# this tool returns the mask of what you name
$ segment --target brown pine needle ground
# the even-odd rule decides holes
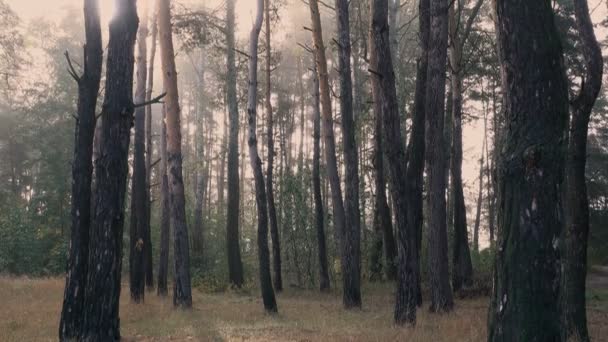
[[[455,311],[448,315],[429,314],[426,307],[418,311],[418,320],[415,328],[399,328],[392,325],[393,292],[391,284],[366,285],[363,294],[364,309],[357,311],[344,311],[341,306],[341,298],[337,292],[323,295],[314,291],[290,290],[278,296],[279,315],[271,316],[265,314],[257,292],[207,294],[194,290],[194,307],[192,311],[173,310],[171,297],[159,299],[153,291],[146,294],[145,304],[136,305],[129,302],[128,287],[123,287],[120,313],[122,334],[125,341],[438,341],[486,341],[487,298],[457,301]],[[56,341],[59,315],[62,300],[64,280],[59,278],[37,279],[0,277],[0,297],[2,301],[0,312],[0,341]],[[608,335],[608,288],[592,289],[589,296],[589,324],[592,340],[599,341]]]

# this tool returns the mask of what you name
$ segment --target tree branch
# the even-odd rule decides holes
[[[166,91],[158,96],[148,101],[143,102],[138,104],[134,104],[134,108],[142,107],[145,106],[156,103],[161,103],[163,102],[159,101],[167,95]]]
[[[73,64],[68,51],[66,50],[64,54],[68,64],[68,72],[77,83],[80,83],[81,81],[81,76],[78,76],[78,75],[73,66]]]

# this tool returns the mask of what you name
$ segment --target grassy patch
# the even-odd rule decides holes
[[[120,310],[121,318],[121,331],[126,341],[346,341],[486,341],[487,298],[470,299],[457,302],[453,313],[441,315],[430,314],[425,306],[418,313],[417,327],[402,328],[392,325],[392,314],[394,295],[393,284],[366,284],[363,290],[364,307],[360,310],[344,311],[341,305],[341,294],[336,291],[328,294],[307,290],[289,290],[278,295],[279,315],[265,315],[257,291],[229,291],[222,293],[204,293],[195,289],[193,311],[174,310],[171,298],[158,298],[155,293],[147,293],[145,303],[138,305],[130,303],[127,286],[123,290]],[[59,278],[48,279],[0,278],[0,296],[4,301],[0,316],[0,341],[55,341],[63,291],[64,280]],[[608,334],[608,311],[599,310],[590,304],[590,329],[595,341]],[[608,290],[595,295],[591,294],[590,302],[606,305],[608,298]]]

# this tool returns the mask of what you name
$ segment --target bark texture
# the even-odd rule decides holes
[[[264,0],[257,0],[257,12],[256,19],[250,34],[249,49],[249,73],[248,96],[248,143],[250,160],[252,171],[254,176],[257,214],[258,232],[257,237],[260,285],[264,307],[267,312],[277,312],[277,306],[271,278],[270,263],[270,254],[268,244],[268,210],[265,185],[261,159],[259,158],[257,146],[257,113],[256,109],[257,105],[257,84],[258,50],[258,43],[264,15]]]
[[[133,167],[131,185],[131,211],[129,249],[129,284],[131,299],[136,303],[143,302],[145,295],[145,279],[146,267],[145,262],[146,250],[152,247],[147,244],[146,235],[149,231],[147,216],[147,206],[148,202],[146,186],[145,135],[145,107],[139,107],[135,109],[134,126],[135,131],[134,138]],[[138,31],[136,65],[136,81],[134,99],[134,103],[143,103],[145,99],[146,82],[147,72],[146,66],[147,58],[147,47],[146,42],[148,34],[147,21],[147,6],[142,16]]]
[[[72,194],[70,246],[67,267],[65,291],[59,327],[59,339],[63,341],[78,338],[82,325],[82,314],[84,307],[84,296],[82,291],[86,286],[88,266],[91,205],[93,143],[95,132],[95,113],[102,69],[102,43],[98,4],[98,0],[84,0],[84,15],[86,43],[84,47],[84,67],[83,74],[77,79],[78,89],[77,120],[75,130],[74,153],[72,167]]]
[[[423,198],[425,155],[425,131],[427,78],[430,25],[429,0],[419,0],[419,41],[421,52],[417,64],[414,109],[408,152],[408,164],[405,178],[408,180],[407,223],[411,230],[410,243],[415,247],[413,265],[416,301],[418,306],[422,305],[421,284],[420,254],[422,239],[423,211]]]
[[[342,128],[342,136],[345,172],[345,189],[344,212],[345,217],[341,240],[341,262],[343,286],[343,303],[346,308],[361,307],[360,272],[360,223],[359,190],[358,154],[355,136],[355,124],[353,116],[353,92],[351,72],[351,52],[349,6],[349,0],[335,0],[338,42],[338,66],[340,89],[339,99]]]
[[[185,214],[185,200],[182,170],[181,135],[180,126],[180,112],[174,54],[171,25],[170,0],[159,0],[158,21],[158,27],[160,39],[161,62],[163,77],[163,82],[166,93],[165,102],[166,114],[168,178],[171,213],[171,222],[173,226],[174,248],[174,285],[173,302],[176,307],[190,308],[192,304],[189,253],[188,229]]]
[[[589,232],[589,203],[587,193],[585,172],[586,162],[588,128],[591,114],[602,84],[603,64],[601,49],[595,36],[587,2],[586,0],[573,0],[574,6],[577,30],[582,47],[583,59],[585,63],[585,73],[580,91],[571,106],[571,116],[567,151],[565,179],[565,228],[563,234],[563,275],[561,292],[563,303],[563,341],[590,341],[587,327],[585,294],[586,290],[587,251]]]
[[[395,280],[397,276],[397,249],[394,236],[391,213],[388,204],[386,194],[386,185],[384,165],[383,140],[383,117],[382,113],[383,103],[382,91],[379,77],[371,77],[371,90],[373,102],[374,122],[374,176],[376,193],[374,207],[374,216],[373,220],[374,230],[374,235],[370,265],[370,276],[371,280],[377,280],[381,279],[382,264],[382,248],[384,248],[385,264],[386,264],[385,273],[388,280]],[[370,30],[369,43],[369,47],[370,51],[375,51],[376,47],[373,34],[373,30]],[[372,67],[378,64],[378,53],[370,53],[369,62]]]
[[[446,169],[444,135],[447,44],[448,32],[448,0],[430,0],[429,4],[430,22],[426,99],[426,109],[427,129],[426,144],[428,160],[427,165],[429,188],[428,204],[429,216],[428,224],[429,278],[431,301],[430,310],[436,312],[451,311],[453,304],[453,296],[449,281],[448,262],[447,250],[446,201],[445,195],[446,187]]]
[[[321,153],[320,138],[320,123],[321,108],[320,101],[319,80],[315,66],[313,78],[314,105],[313,120],[313,165],[312,174],[314,198],[315,216],[315,223],[318,247],[319,273],[319,283],[320,291],[327,292],[330,290],[330,284],[328,268],[328,262],[325,231],[324,224],[324,210],[321,189],[320,166]]]
[[[282,277],[280,240],[276,209],[274,197],[273,183],[274,151],[274,133],[273,110],[271,100],[271,55],[270,0],[265,0],[265,15],[266,19],[265,24],[266,58],[266,82],[265,103],[267,126],[267,147],[268,151],[267,170],[267,189],[268,211],[272,244],[274,279],[274,289],[278,292],[283,291]]]
[[[388,163],[390,188],[395,210],[395,215],[397,230],[397,249],[398,253],[396,298],[395,302],[394,319],[396,324],[414,324],[416,319],[415,277],[413,265],[415,254],[415,247],[410,240],[413,235],[413,227],[407,225],[407,179],[403,176],[406,172],[406,163],[405,144],[401,134],[401,127],[396,90],[395,77],[392,62],[389,36],[388,15],[388,3],[384,0],[374,0],[371,4],[371,34],[374,40],[375,49],[370,52],[375,55],[375,65],[371,65],[375,77],[379,79],[382,96],[383,135],[385,143],[384,150]]]
[[[226,232],[227,242],[229,277],[230,282],[233,286],[240,287],[244,284],[243,268],[240,249],[239,237],[239,203],[240,190],[239,181],[239,165],[238,144],[239,122],[238,107],[236,87],[235,44],[234,30],[235,24],[235,0],[227,0],[226,36],[227,70],[227,76],[226,85],[229,116],[229,140],[228,151],[227,180],[227,190],[228,194],[227,205]]]
[[[130,129],[133,124],[133,89],[134,49],[138,25],[138,20],[135,0],[116,1],[115,15],[110,23],[104,102],[102,106],[102,121],[99,157],[95,161],[95,182],[96,190],[89,247],[88,274],[85,288],[84,325],[79,339],[85,341],[114,341],[120,339],[119,313],[118,311],[121,286],[121,276],[125,195],[128,171],[128,157],[130,138]]]
[[[562,310],[558,298],[561,279],[559,241],[563,223],[561,198],[564,167],[564,133],[567,125],[568,109],[568,93],[560,38],[555,26],[553,9],[550,1],[509,1],[501,0],[496,2],[499,47],[505,96],[505,127],[499,167],[498,240],[493,291],[489,316],[489,341],[558,341],[561,333],[560,319]]]
[[[312,32],[317,75],[319,79],[320,99],[322,109],[321,114],[323,135],[325,147],[325,153],[327,176],[331,191],[331,197],[333,209],[334,228],[340,241],[345,228],[345,217],[344,204],[338,170],[336,155],[335,137],[334,135],[331,103],[326,54],[323,39],[318,0],[311,0],[309,3],[312,25]],[[343,299],[353,299],[353,304],[357,302],[356,293],[344,294]],[[359,305],[360,303],[360,293],[359,295]],[[345,300],[343,304],[347,304]]]
[[[451,108],[452,124],[450,169],[451,177],[451,198],[454,204],[453,217],[454,229],[452,285],[455,292],[464,287],[471,286],[473,270],[468,242],[468,233],[462,174],[462,163],[463,159],[462,138],[463,94],[464,63],[463,58],[463,51],[474,22],[484,0],[477,0],[464,26],[460,26],[464,16],[464,5],[462,1],[449,7],[449,56],[451,76],[451,88],[452,96]]]

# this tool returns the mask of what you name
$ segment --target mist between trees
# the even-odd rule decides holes
[[[189,310],[193,305],[192,292],[257,291],[267,312],[280,314],[282,291],[340,292],[345,311],[366,307],[366,287],[390,282],[394,290],[394,323],[414,327],[420,307],[428,305],[432,312],[456,312],[455,299],[489,296],[488,340],[589,340],[586,312],[586,269],[608,263],[608,104],[604,75],[608,4],[602,1],[429,0],[235,1],[116,0],[113,5],[95,0],[69,1],[59,9],[49,4],[49,15],[34,18],[33,3],[0,0],[0,261],[0,274],[62,277],[67,272],[59,339],[114,340],[121,336],[118,312],[121,282],[127,282],[132,305],[145,302],[146,296],[172,296],[174,306]]]

